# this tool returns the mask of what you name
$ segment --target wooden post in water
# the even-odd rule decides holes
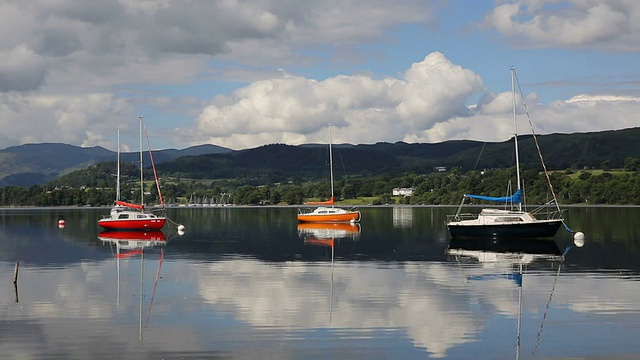
[[[18,272],[19,268],[19,261],[17,261],[15,266],[14,273],[14,285],[17,285]]]
[[[17,284],[18,273],[19,267],[19,261],[17,261],[15,266],[14,273],[14,282],[15,300],[17,302],[19,302]]]

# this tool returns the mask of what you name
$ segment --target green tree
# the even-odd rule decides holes
[[[640,168],[640,159],[633,157],[629,157],[625,159],[624,164],[624,169],[627,171],[638,171]]]

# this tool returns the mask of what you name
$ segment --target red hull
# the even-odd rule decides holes
[[[148,219],[103,219],[98,221],[98,224],[102,227],[106,229],[117,230],[160,230],[165,225],[166,219],[162,218],[150,218]]]

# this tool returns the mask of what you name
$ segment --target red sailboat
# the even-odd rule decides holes
[[[116,201],[109,214],[98,221],[98,225],[106,229],[115,230],[158,230],[162,229],[166,222],[166,218],[145,210],[144,205],[143,159],[142,147],[143,116],[139,116],[140,128],[140,164],[141,204],[133,204],[120,200],[120,152],[119,135],[118,139],[117,183],[116,196]],[[150,147],[148,146],[156,183],[161,204],[164,210],[164,202],[161,194]]]

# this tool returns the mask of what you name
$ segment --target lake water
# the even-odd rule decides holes
[[[163,233],[136,240],[125,234],[101,234],[96,222],[109,209],[0,209],[0,359],[256,359],[550,359],[640,359],[640,220],[640,207],[569,207],[565,220],[572,229],[585,232],[588,240],[583,248],[570,248],[565,257],[541,255],[515,256],[457,248],[449,251],[450,239],[443,220],[456,209],[445,207],[363,207],[361,226],[341,228],[298,228],[294,207],[248,208],[169,208],[169,218],[186,226],[186,233],[180,237],[171,223]],[[571,235],[561,228],[554,242],[561,253],[571,242]],[[65,228],[58,228],[59,219],[65,219]],[[18,261],[17,284],[13,282]]]

